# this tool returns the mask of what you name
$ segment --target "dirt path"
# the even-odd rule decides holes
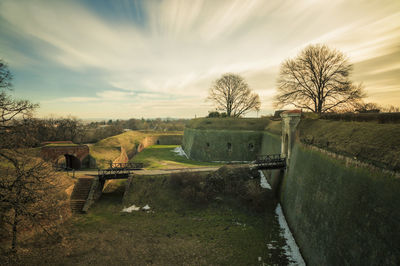
[[[140,175],[158,175],[174,173],[185,172],[199,172],[210,171],[214,171],[218,170],[221,166],[218,166],[214,167],[209,167],[189,168],[185,168],[165,169],[151,169],[135,170],[131,171],[135,174]],[[77,177],[92,176],[97,176],[99,171],[95,170],[85,170],[83,171],[75,171],[75,176]]]

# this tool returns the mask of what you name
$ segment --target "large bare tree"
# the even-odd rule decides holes
[[[352,70],[352,66],[345,55],[341,52],[337,50],[328,48],[326,45],[310,45],[300,52],[298,56],[293,59],[288,59],[282,63],[277,84],[278,93],[275,97],[275,106],[280,107],[291,105],[317,113],[322,113],[335,110],[345,105],[356,103],[365,96],[361,86],[353,84],[349,78]]]
[[[261,105],[260,100],[258,94],[252,92],[248,85],[241,76],[235,74],[227,73],[217,80],[209,90],[209,94],[208,99],[214,102],[216,106],[217,110],[226,112],[227,116],[239,117],[240,116],[251,110],[259,110]]]
[[[21,228],[27,229],[36,226],[41,226],[44,231],[48,229],[50,223],[47,221],[53,221],[58,218],[61,211],[60,205],[61,201],[57,197],[63,194],[62,189],[57,183],[57,179],[51,166],[35,156],[35,151],[29,148],[35,141],[35,137],[32,133],[36,124],[30,118],[31,112],[38,106],[25,100],[17,100],[8,95],[8,92],[11,88],[11,81],[12,77],[6,64],[0,59],[0,237],[3,239],[11,235],[11,247],[14,252],[17,246],[17,234]]]

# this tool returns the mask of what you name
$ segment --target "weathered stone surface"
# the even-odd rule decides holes
[[[55,163],[59,160],[60,156],[65,156],[66,160],[66,166],[71,168],[78,169],[82,167],[82,163],[85,158],[89,155],[89,147],[86,145],[72,145],[70,146],[45,146],[41,148],[41,157],[45,160]]]

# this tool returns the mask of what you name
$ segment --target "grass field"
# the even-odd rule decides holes
[[[217,166],[221,164],[207,162],[203,162],[191,160],[186,158],[187,157],[177,155],[173,150],[180,145],[154,145],[145,149],[140,153],[131,159],[131,162],[143,163],[145,168],[149,169],[174,168],[179,168],[186,167],[191,168],[198,167]]]
[[[90,154],[96,161],[97,167],[103,168],[107,166],[109,162],[117,158],[120,154],[120,147],[123,147],[127,153],[129,157],[134,153],[138,146],[146,137],[159,136],[178,135],[182,135],[184,132],[154,132],[148,131],[144,132],[140,131],[130,131],[121,134],[104,139],[94,144],[89,146],[90,150]]]
[[[151,212],[137,211],[130,213],[120,212],[124,206],[121,202],[125,182],[119,182],[107,188],[101,198],[86,215],[76,215],[64,225],[59,237],[53,239],[45,235],[41,235],[22,246],[22,254],[17,263],[8,257],[12,264],[29,265],[45,264],[80,265],[193,265],[264,265],[288,265],[288,260],[284,253],[284,240],[280,235],[280,229],[272,208],[263,213],[255,213],[246,209],[232,199],[197,205],[186,201],[179,197],[179,193],[169,186],[168,176],[156,176],[152,177],[138,177],[134,179],[125,206],[133,203],[140,206],[150,204]]]
[[[69,143],[53,143],[51,144],[47,144],[43,147],[59,147],[74,146],[79,146],[79,144]]]

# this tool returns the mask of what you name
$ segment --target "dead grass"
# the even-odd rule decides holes
[[[206,205],[192,204],[181,198],[170,185],[168,176],[160,176],[134,178],[128,198],[125,204],[150,205],[152,212],[139,211],[130,213],[120,213],[123,206],[121,202],[124,184],[122,181],[108,191],[87,215],[78,215],[66,223],[59,239],[50,239],[43,234],[26,243],[18,257],[6,257],[11,264],[57,264],[70,265],[74,264],[85,265],[93,264],[104,265],[254,265],[262,263],[280,265],[287,265],[288,261],[283,250],[284,240],[280,237],[278,224],[272,209],[262,214],[253,213],[228,199],[213,201]],[[267,249],[267,243],[273,243],[274,249]]]
[[[337,153],[352,157],[354,157],[359,160],[374,164],[376,166],[398,171],[400,168],[400,124],[382,124],[374,122],[346,122],[342,121],[303,119],[299,125],[299,134],[300,140],[304,143],[312,145]]]

